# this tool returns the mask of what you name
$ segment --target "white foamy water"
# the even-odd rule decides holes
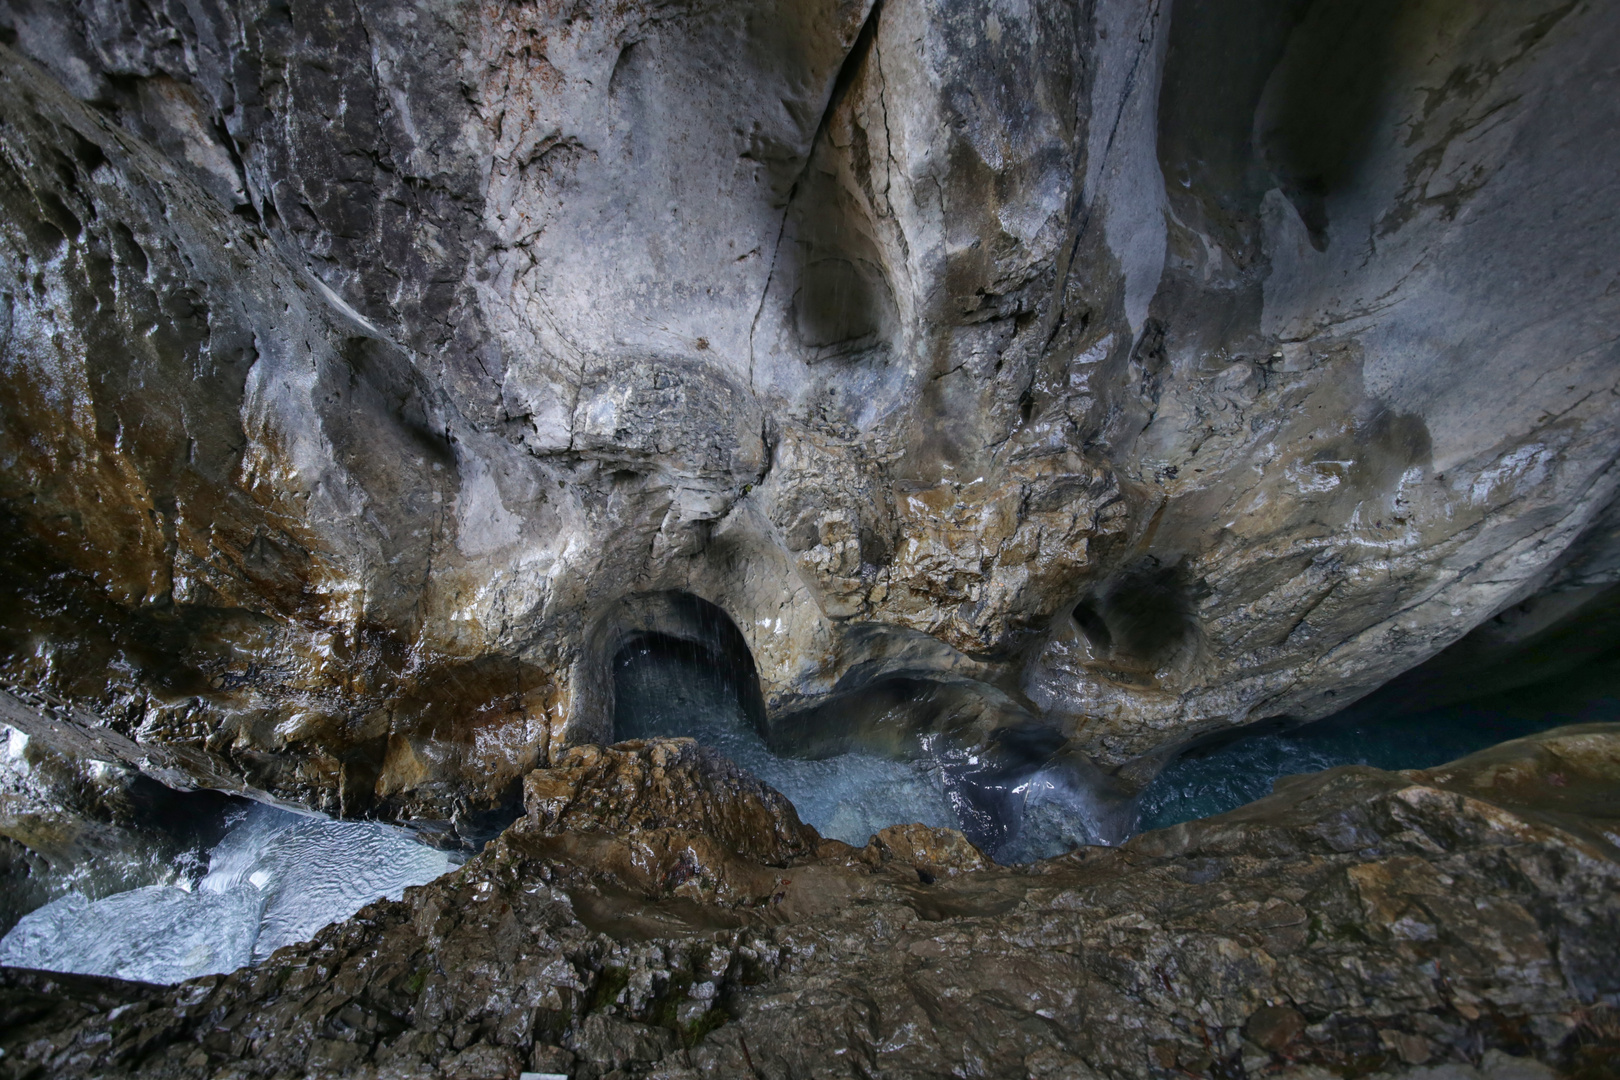
[[[702,658],[646,649],[632,657],[621,657],[616,674],[616,733],[621,739],[687,735],[716,750],[791,800],[800,818],[828,837],[863,847],[872,835],[891,825],[918,823],[938,828],[992,829],[986,852],[1002,862],[1026,862],[1068,851],[1078,844],[1104,842],[1110,834],[1098,824],[1111,813],[1070,769],[1054,764],[996,780],[999,821],[988,821],[993,812],[972,804],[976,793],[962,775],[984,767],[937,737],[924,737],[917,753],[898,759],[857,750],[817,759],[781,756],[771,750],[745,715],[729,673]]]
[[[192,888],[154,885],[92,901],[74,892],[26,915],[0,942],[0,964],[169,984],[205,974],[228,972],[264,958],[281,946],[309,939],[324,926],[346,918],[377,898],[399,899],[406,887],[430,881],[458,865],[453,855],[422,845],[408,831],[384,825],[316,819],[262,806],[251,807],[211,853],[208,873]]]

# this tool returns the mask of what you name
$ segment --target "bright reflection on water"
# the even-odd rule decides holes
[[[195,881],[139,888],[93,901],[73,892],[28,914],[0,941],[0,964],[170,984],[204,974],[228,972],[265,957],[279,947],[311,938],[322,927],[350,916],[366,904],[381,897],[399,899],[406,887],[430,881],[454,867],[457,858],[421,844],[407,831],[379,824],[318,819],[257,805],[236,812],[230,829],[210,854],[207,873]]]
[[[1620,720],[1620,699],[1604,696],[1568,713],[1461,705],[1413,713],[1367,715],[1368,710],[1354,709],[1287,733],[1253,736],[1172,762],[1143,792],[1139,805],[1138,830],[1145,831],[1223,813],[1269,795],[1276,779],[1347,765],[1367,765],[1388,770],[1431,768],[1505,741],[1563,724]]]
[[[813,761],[777,756],[768,748],[742,710],[734,682],[721,670],[657,649],[646,649],[622,657],[616,667],[615,735],[619,739],[688,736],[724,755],[792,801],[801,819],[825,835],[861,847],[875,831],[896,823],[920,823],[937,827],[956,827],[957,820],[942,767],[934,760],[902,761],[856,752]]]
[[[893,752],[879,755],[856,747],[804,757],[778,755],[760,736],[741,703],[742,681],[754,677],[750,669],[731,670],[701,647],[658,645],[643,641],[622,651],[614,662],[616,739],[687,736],[720,752],[792,801],[800,817],[823,835],[860,847],[885,826],[916,823],[961,829],[988,854],[1004,863],[1026,862],[1064,852],[1080,844],[1116,840],[1107,823],[1119,814],[1093,786],[1088,764],[1057,756],[1040,731],[1003,731],[993,747],[961,746],[943,732],[924,732],[902,737],[883,725],[893,717],[853,724],[845,741],[855,743],[863,736]]]

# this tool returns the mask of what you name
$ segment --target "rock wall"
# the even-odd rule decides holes
[[[1255,719],[1329,713],[1541,589],[1613,582],[1617,324],[1615,14],[1599,3],[1301,0],[954,5],[925,0],[575,4],[481,0],[100,3],[12,0],[0,6],[0,451],[4,676],[93,707],[122,736],[183,750],[195,773],[337,812],[463,819],[514,796],[520,776],[571,740],[605,739],[617,619],[685,591],[723,608],[746,640],[772,717],[895,673],[977,679],[1023,699],[1103,764],[1139,778],[1188,738]]]

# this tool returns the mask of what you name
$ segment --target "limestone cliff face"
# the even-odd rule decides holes
[[[173,748],[192,771],[334,810],[450,817],[500,798],[557,746],[606,738],[617,636],[671,592],[696,594],[730,615],[753,657],[770,717],[899,672],[984,680],[1036,707],[1105,765],[1144,768],[1185,738],[1256,718],[1324,715],[1539,590],[1611,582],[1619,299],[1614,11],[1593,3],[1116,2],[955,5],[926,0],[588,4],[466,2],[9,3],[0,5],[0,441],[6,677],[96,706],[125,736]]]

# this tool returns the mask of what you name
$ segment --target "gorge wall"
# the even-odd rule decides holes
[[[520,777],[572,742],[610,741],[612,654],[626,633],[679,630],[672,592],[701,596],[736,623],[758,673],[767,723],[886,677],[972,679],[1060,726],[1078,751],[1138,781],[1187,740],[1256,720],[1325,716],[1506,611],[1579,611],[1620,578],[1616,522],[1617,387],[1620,16],[1590,0],[1478,5],[1445,0],[1121,0],[1099,3],[794,0],[592,3],[8,0],[0,20],[0,672],[185,782],[246,789],[333,812],[462,821],[514,797]]]

